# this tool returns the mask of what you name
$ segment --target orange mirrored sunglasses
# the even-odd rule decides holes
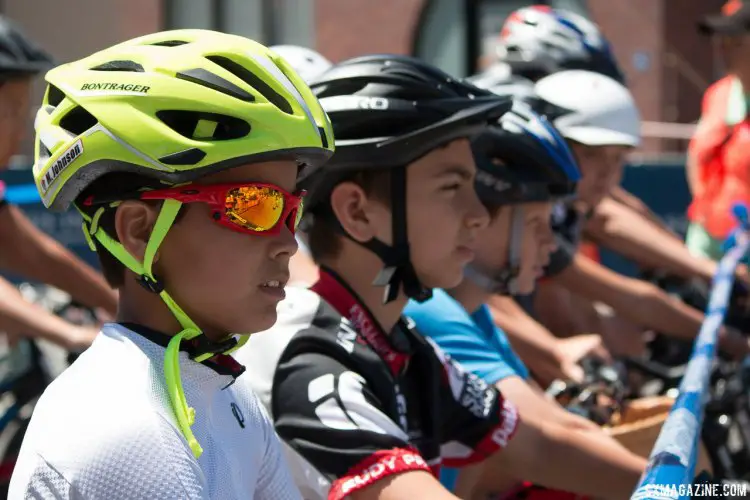
[[[248,183],[214,184],[209,185],[191,184],[177,187],[140,192],[135,198],[146,200],[158,200],[173,199],[183,203],[205,203],[211,208],[213,220],[229,229],[248,234],[268,236],[278,235],[284,222],[294,235],[299,224],[302,214],[304,190],[297,194],[292,194],[273,184],[252,182]],[[107,201],[91,197],[83,203],[87,205],[100,204]]]

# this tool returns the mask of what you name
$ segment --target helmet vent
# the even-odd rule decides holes
[[[190,43],[190,42],[179,40],[166,40],[168,41],[163,41],[150,44],[149,45],[155,46],[170,47],[174,47],[179,46]]]
[[[177,133],[189,139],[203,141],[216,141],[238,139],[246,136],[250,133],[251,127],[249,123],[236,117],[212,113],[178,110],[163,110],[156,113],[158,118]]]
[[[255,100],[253,95],[247,92],[243,89],[219,76],[211,72],[201,68],[194,68],[177,73],[177,77],[184,80],[207,87],[247,102],[251,102]]]
[[[526,99],[527,103],[531,106],[532,110],[538,114],[546,118],[548,121],[553,122],[561,117],[574,113],[574,111],[555,104],[536,96],[531,96]]]
[[[190,149],[161,157],[159,161],[165,164],[172,165],[195,165],[204,159],[207,153],[197,148],[192,148]]]
[[[53,85],[49,85],[48,89],[47,98],[47,102],[50,106],[57,107],[62,101],[65,97],[65,95],[60,89]]]
[[[97,119],[82,107],[78,106],[69,111],[60,121],[60,127],[72,134],[77,136],[82,134],[98,123]]]
[[[321,139],[323,148],[329,148],[328,141],[325,130],[323,127],[318,127],[318,129]]]
[[[116,61],[112,61],[90,68],[91,70],[96,71],[109,71],[132,72],[144,72],[143,66],[133,61],[127,60],[118,60]]]
[[[206,58],[237,77],[252,87],[278,108],[282,111],[288,114],[293,114],[293,110],[291,105],[286,99],[260,78],[250,71],[245,68],[241,65],[226,57],[213,55],[214,56],[206,56]]]
[[[39,158],[40,160],[44,160],[50,158],[51,155],[51,151],[47,148],[41,140],[39,142]]]

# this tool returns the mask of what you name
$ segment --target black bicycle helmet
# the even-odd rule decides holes
[[[308,191],[305,204],[307,212],[314,217],[326,217],[335,223],[328,201],[332,189],[352,172],[386,168],[391,171],[391,189],[393,246],[374,239],[363,245],[383,260],[384,267],[374,284],[386,287],[385,302],[393,300],[402,286],[407,296],[419,300],[427,300],[432,292],[421,284],[411,263],[406,224],[406,166],[438,147],[458,138],[472,137],[500,118],[511,106],[511,101],[456,79],[428,63],[412,57],[386,54],[359,57],[337,64],[310,85],[332,122],[336,144],[336,153],[324,167],[301,178],[300,185]]]
[[[0,16],[0,81],[18,77],[35,75],[53,66],[54,62],[51,56],[25,35],[23,31],[6,17]]]
[[[565,140],[545,118],[533,112],[527,103],[516,99],[511,110],[500,118],[497,124],[487,129],[472,141],[472,148],[477,166],[476,187],[479,198],[486,204],[492,206],[537,202],[557,201],[574,195],[580,175],[575,159]],[[467,277],[494,293],[517,293],[516,280],[519,274],[523,224],[523,212],[514,209],[509,243],[509,263],[503,269],[485,273],[470,263],[465,269]]]

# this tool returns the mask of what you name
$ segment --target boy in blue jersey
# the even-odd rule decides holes
[[[622,497],[627,496],[645,466],[645,460],[630,453],[591,422],[570,413],[545,397],[537,385],[529,379],[529,372],[513,350],[505,334],[495,326],[489,309],[485,303],[494,293],[530,293],[556,245],[549,221],[553,202],[573,194],[578,178],[577,167],[565,142],[546,121],[520,106],[515,106],[514,111],[503,116],[498,125],[475,140],[473,146],[477,167],[476,189],[480,198],[492,216],[492,222],[480,235],[475,259],[466,269],[466,279],[455,289],[434,291],[432,299],[424,303],[410,302],[405,313],[414,320],[419,331],[433,340],[464,367],[502,390],[519,408],[521,417],[545,430],[538,446],[549,452],[542,455],[550,458],[546,466],[553,466],[563,474],[579,473],[581,485],[602,482],[622,491]],[[480,486],[489,493],[509,493],[522,478],[509,471],[504,474],[488,470]],[[577,450],[575,463],[566,462],[567,456],[555,453],[563,444]],[[440,480],[448,487],[453,487],[457,470],[444,470]]]

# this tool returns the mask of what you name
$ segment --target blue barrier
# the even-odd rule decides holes
[[[6,187],[5,197],[8,202],[19,205],[24,205],[41,203],[41,199],[35,184],[23,184],[25,185],[12,186]]]
[[[630,500],[652,499],[656,500],[685,498],[690,494],[687,486],[693,484],[705,404],[708,393],[711,370],[715,357],[718,330],[724,319],[737,265],[750,249],[750,234],[745,220],[743,230],[736,232],[733,246],[724,256],[713,279],[711,294],[704,321],[695,342],[691,358],[679,388],[679,394],[661,431],[650,456],[648,466]],[[738,219],[742,220],[739,210],[735,209]]]

